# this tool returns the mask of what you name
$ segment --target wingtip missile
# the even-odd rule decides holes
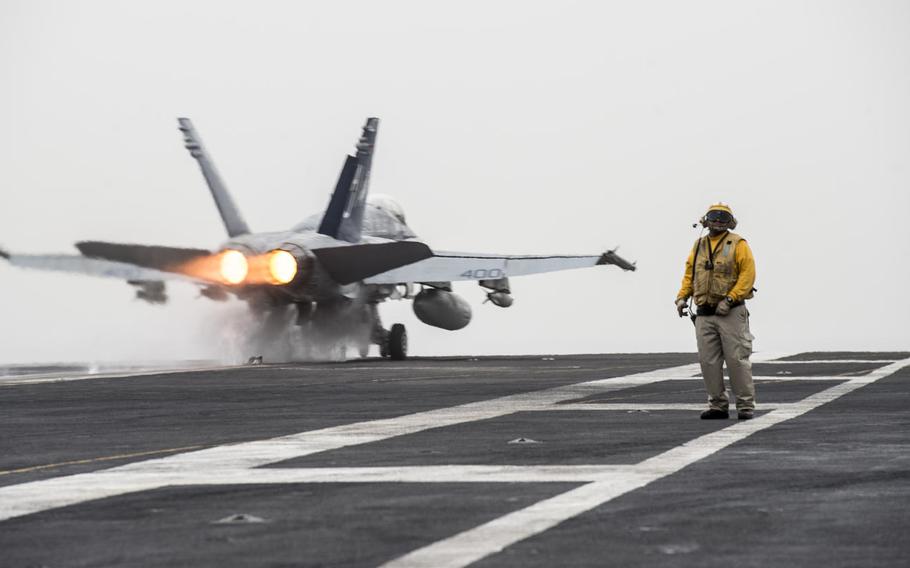
[[[599,265],[608,264],[612,264],[617,266],[626,271],[635,271],[637,268],[637,263],[628,261],[616,254],[617,247],[602,254],[597,264]]]

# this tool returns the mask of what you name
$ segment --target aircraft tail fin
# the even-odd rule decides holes
[[[319,226],[318,232],[325,235],[333,237],[338,233],[349,195],[350,187],[356,172],[357,164],[357,160],[353,156],[347,155],[346,159],[327,208]]]
[[[251,233],[249,228],[238,209],[205,149],[190,119],[186,118],[178,118],[179,128],[184,136],[185,146],[199,165],[230,237]]]
[[[369,186],[372,159],[379,123],[379,118],[369,117],[364,125],[362,134],[356,146],[357,151],[355,156],[348,156],[343,167],[329,204],[318,229],[319,233],[344,241],[355,243],[361,241],[363,218]]]

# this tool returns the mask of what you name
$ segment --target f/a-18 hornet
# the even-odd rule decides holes
[[[371,344],[378,344],[381,356],[401,361],[407,354],[407,336],[404,324],[396,323],[389,330],[383,329],[376,305],[388,299],[410,299],[416,316],[424,323],[450,331],[467,326],[472,314],[468,301],[452,292],[452,281],[475,281],[486,290],[490,303],[503,308],[512,305],[509,277],[613,263],[625,270],[635,270],[635,266],[611,251],[595,255],[510,255],[437,252],[421,241],[407,225],[401,205],[385,195],[367,196],[379,118],[368,118],[356,147],[356,154],[347,156],[326,210],[285,231],[253,233],[241,215],[189,118],[177,119],[190,154],[198,162],[230,238],[215,250],[84,241],[75,244],[81,255],[48,255],[14,254],[0,250],[0,254],[15,266],[74,272],[123,279],[137,288],[137,298],[153,303],[166,303],[165,280],[189,281],[201,287],[201,295],[220,302],[232,295],[246,302],[268,330],[270,320],[286,321],[290,312],[297,325],[307,326],[317,335],[321,329],[358,329],[357,349],[365,357]]]

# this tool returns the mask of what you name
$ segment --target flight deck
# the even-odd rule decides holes
[[[757,408],[754,420],[699,420],[706,399],[694,354],[567,355],[429,358],[222,367],[208,363],[169,369],[88,368],[77,365],[6,369],[0,389],[0,566],[593,566],[896,566],[910,558],[910,508],[910,353],[829,352],[754,356]]]

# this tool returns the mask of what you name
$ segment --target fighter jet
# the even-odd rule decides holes
[[[213,250],[90,241],[76,242],[80,255],[49,255],[15,254],[0,250],[0,255],[16,267],[64,271],[122,279],[136,287],[136,298],[152,303],[166,303],[165,281],[183,281],[199,286],[201,295],[220,302],[234,296],[247,303],[266,329],[276,328],[291,312],[295,325],[308,326],[315,334],[326,328],[354,330],[360,355],[366,356],[372,344],[378,345],[381,357],[397,360],[406,359],[408,348],[406,327],[398,322],[387,329],[383,328],[377,306],[385,300],[411,300],[414,312],[422,323],[448,330],[463,329],[472,318],[471,304],[451,290],[454,281],[475,281],[486,290],[491,304],[505,309],[513,304],[509,277],[609,264],[635,271],[635,265],[619,257],[614,250],[594,255],[507,255],[433,251],[408,227],[402,207],[390,197],[379,195],[368,196],[371,169],[380,119],[368,117],[353,155],[347,155],[325,211],[308,218],[288,230],[273,232],[252,232],[234,202],[189,118],[177,119],[187,149],[199,165],[227,231],[228,240]]]

